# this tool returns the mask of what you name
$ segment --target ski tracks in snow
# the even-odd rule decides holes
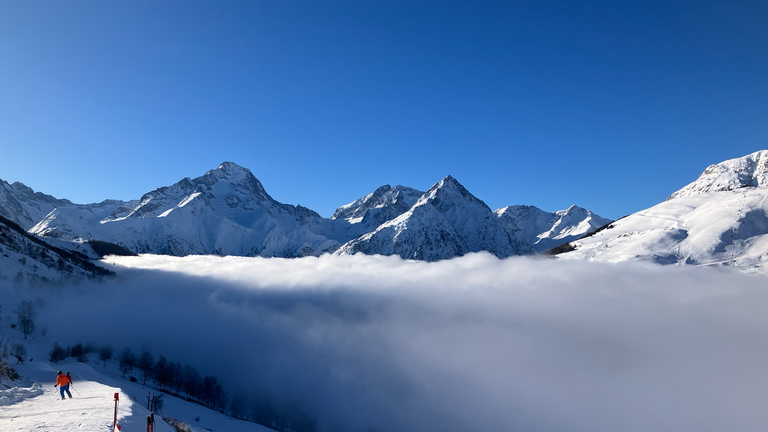
[[[46,431],[54,431],[103,432],[111,428],[114,411],[114,403],[110,395],[114,395],[113,389],[97,383],[85,382],[75,388],[82,394],[78,395],[73,391],[73,398],[61,400],[58,389],[51,384],[50,388],[44,388],[34,396],[8,405],[0,406],[0,430],[9,432]],[[40,384],[35,384],[36,388],[41,388]],[[33,395],[27,391],[27,395]]]

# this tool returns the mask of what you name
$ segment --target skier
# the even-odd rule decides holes
[[[18,355],[17,356],[17,365],[20,364],[24,364],[24,361],[22,357]]]
[[[66,392],[70,399],[72,396],[69,390],[69,383],[71,382],[71,378],[69,378],[60,371],[57,371],[57,378],[56,383],[53,387],[59,387],[62,401],[65,399],[64,394]]]

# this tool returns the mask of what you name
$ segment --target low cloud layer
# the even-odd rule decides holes
[[[483,253],[435,263],[405,261],[394,257],[357,256],[286,259],[193,256],[182,258],[154,256],[109,258],[122,277],[119,282],[64,290],[50,296],[59,307],[78,312],[50,327],[51,338],[63,344],[88,340],[136,349],[147,348],[170,359],[196,365],[202,373],[216,375],[227,389],[267,393],[299,404],[315,415],[326,429],[356,431],[372,426],[381,431],[464,431],[487,430],[558,431],[758,431],[768,424],[768,413],[763,406],[768,397],[768,295],[766,279],[710,269],[680,268],[628,264],[616,265],[523,258],[500,260]]]

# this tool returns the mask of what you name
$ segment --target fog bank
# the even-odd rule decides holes
[[[148,347],[154,354],[197,366],[203,374],[216,375],[227,389],[267,393],[305,406],[326,429],[354,431],[373,426],[381,431],[474,431],[478,430],[597,431],[761,430],[768,420],[762,401],[768,400],[768,328],[766,279],[712,269],[671,268],[642,264],[617,265],[524,258],[500,260],[483,253],[435,263],[405,261],[395,257],[358,256],[282,259],[194,256],[182,258],[158,256],[108,258],[122,278],[115,282],[48,293],[49,303],[78,313],[49,326],[49,338],[62,344],[91,341],[136,349]],[[49,306],[46,319],[55,319]]]

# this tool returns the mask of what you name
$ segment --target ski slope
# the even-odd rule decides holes
[[[60,400],[59,389],[54,387],[52,379],[56,376],[57,366],[41,361],[34,361],[14,367],[26,382],[20,383],[19,387],[0,391],[0,431],[16,432],[35,431],[41,430],[56,431],[101,432],[111,429],[114,416],[114,392],[119,394],[118,422],[124,431],[145,430],[148,411],[132,400],[118,385],[97,372],[87,364],[75,363],[64,365],[73,377],[72,399]],[[164,422],[156,422],[155,431],[160,432],[174,432],[173,428]]]
[[[123,432],[146,431],[146,419],[150,412],[145,405],[148,392],[161,393],[153,388],[121,378],[113,361],[103,368],[92,363],[80,363],[71,360],[54,364],[44,361],[33,360],[22,365],[11,364],[22,377],[19,381],[12,382],[5,380],[0,387],[0,432],[56,431],[101,432],[112,430],[114,415],[114,394],[119,393],[118,422]],[[200,406],[165,394],[163,411],[155,416],[155,432],[175,432],[174,428],[160,418],[166,416],[180,420],[189,425],[192,432],[264,432],[272,430],[253,423],[237,420]],[[61,400],[58,388],[54,387],[57,370],[69,371],[73,378],[73,385],[70,389],[73,398]],[[143,401],[144,405],[136,401]]]

